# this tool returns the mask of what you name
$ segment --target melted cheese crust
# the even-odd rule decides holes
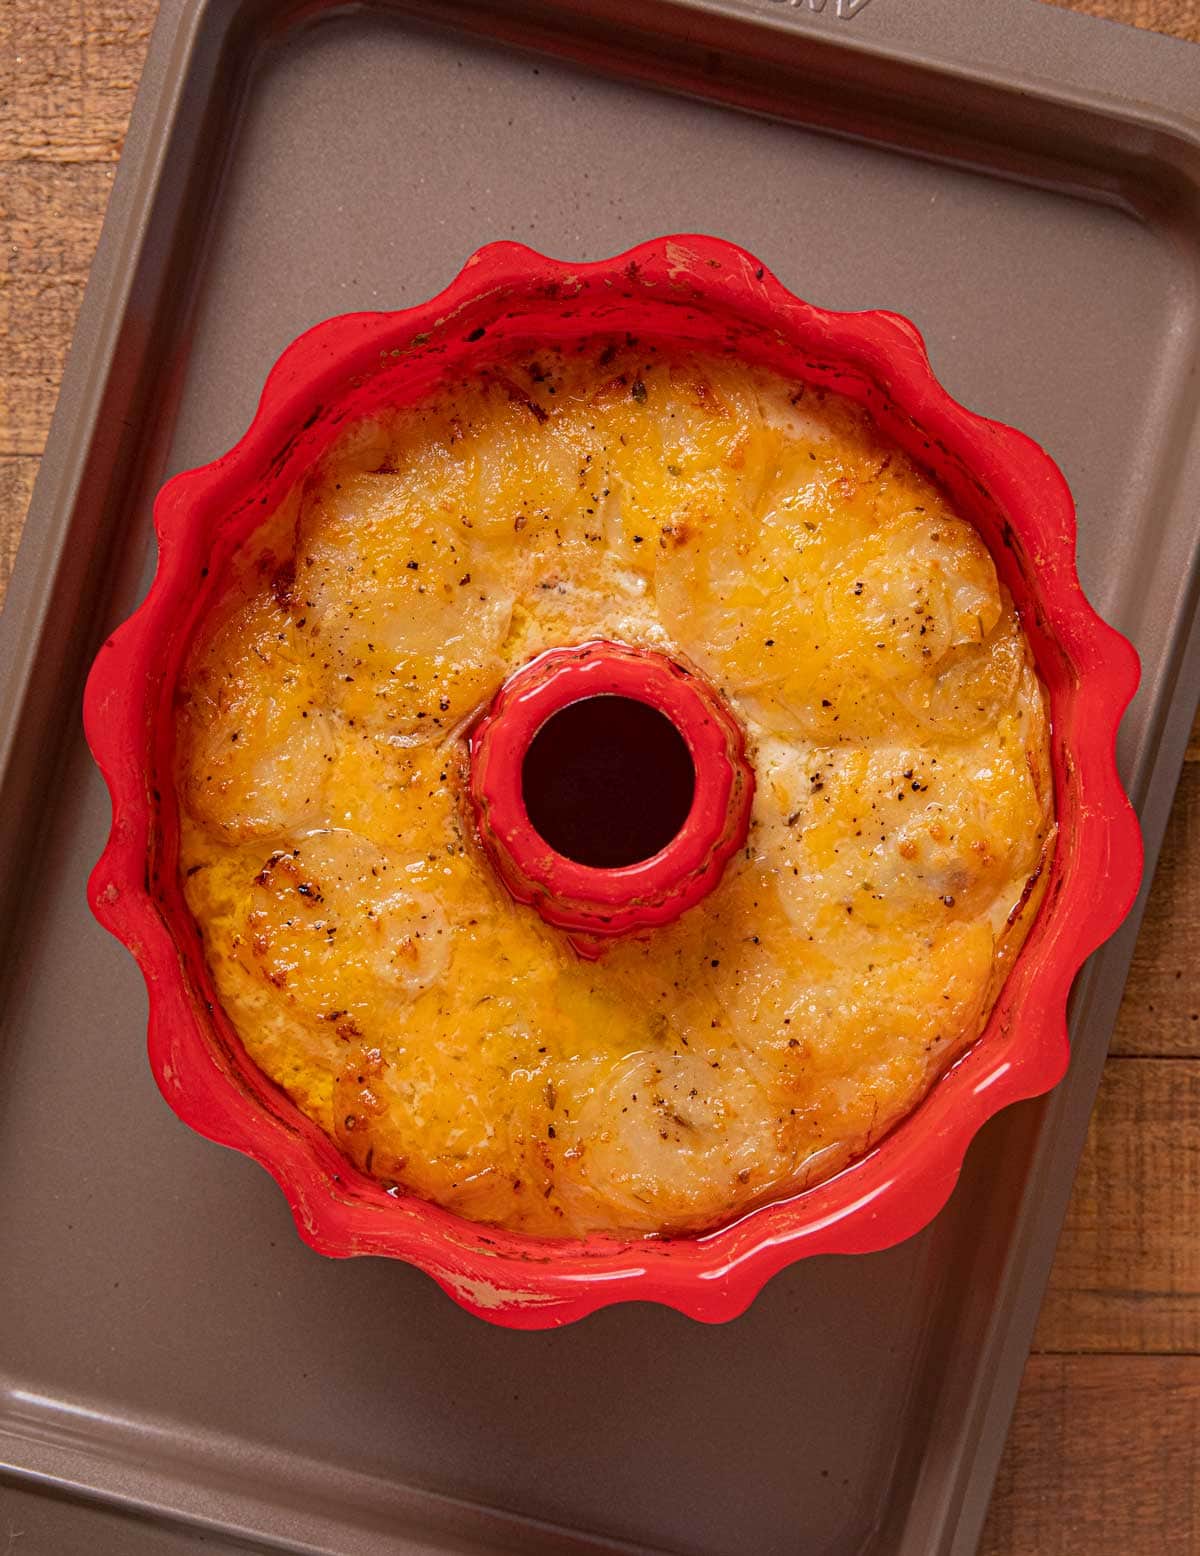
[[[941,1069],[979,1033],[1034,913],[1054,832],[1045,698],[1013,607],[976,532],[855,406],[743,365],[596,342],[565,358],[549,351],[506,364],[347,439],[237,556],[191,650],[179,689],[177,759],[184,885],[221,1001],[251,1056],[367,1173],[475,1219],[547,1236],[698,1231],[827,1176],[864,1151],[915,1105]],[[543,648],[600,637],[653,646],[699,667],[722,690],[745,727],[758,783],[748,843],[715,890],[673,925],[586,962],[494,879],[469,823],[463,728],[509,673]]]

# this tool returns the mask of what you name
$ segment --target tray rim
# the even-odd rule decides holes
[[[123,158],[75,336],[0,629],[0,675],[1,753],[12,759],[1,768],[13,788],[13,767],[34,765],[17,761],[12,739],[34,667],[23,646],[42,642],[51,587],[67,572],[62,553],[106,384],[89,377],[93,357],[110,360],[146,237],[146,219],[156,199],[169,139],[189,110],[182,101],[184,78],[167,83],[168,67],[189,61],[200,74],[212,63],[202,58],[213,42],[200,36],[218,0],[164,0]],[[1200,680],[1200,623],[1193,611],[1191,634],[1180,633],[1173,644],[1174,689],[1160,694],[1161,727],[1133,787],[1147,822],[1147,877],[1141,900],[1113,945],[1113,956],[1127,956],[1137,926],[1190,727],[1190,694],[1179,687]],[[956,1474],[956,1505],[940,1528],[937,1550],[973,1550],[1020,1375],[1019,1361],[1008,1386],[992,1386],[968,1461]],[[1198,146],[1197,126],[1189,115],[1144,116],[1115,95],[1052,83],[1055,100],[1097,109],[1114,118],[1180,131],[1190,152]],[[1139,54],[1151,47],[1184,53],[1190,44],[1043,7],[1030,0],[1003,0],[996,10],[1021,11],[1023,20],[1052,19],[1078,31],[1119,28]],[[1023,1274],[1024,1305],[1036,1314],[1046,1270]],[[72,416],[83,403],[89,436],[69,454]],[[50,658],[42,685],[64,680],[65,653]],[[819,18],[785,13],[778,19],[807,33]],[[854,39],[854,51],[877,59],[887,51],[874,41]],[[761,25],[773,15],[737,7],[739,19]],[[1027,1314],[1014,1326],[1026,1335],[1017,1347],[1023,1357],[1033,1321]],[[221,24],[227,33],[236,18],[237,3],[230,3]],[[970,75],[953,58],[944,64],[945,75]],[[47,584],[43,609],[37,609],[34,584]],[[461,20],[447,7],[445,25]],[[669,0],[674,11],[686,11],[687,4]],[[1018,76],[999,78],[1010,90]],[[42,750],[37,766],[53,758]],[[704,8],[721,11],[720,0]],[[902,47],[892,57],[908,59]]]
[[[1088,114],[1115,124],[1135,126],[1142,137],[1154,136],[1192,164],[1187,170],[1172,164],[1200,197],[1200,100],[1189,110],[1144,97],[1128,98],[1108,89],[1022,69],[1006,74],[979,61],[925,53],[908,43],[855,36],[842,26],[834,37],[821,14],[803,8],[806,0],[642,0],[641,14],[673,24],[673,36],[692,42],[721,38],[721,28],[732,26],[750,34],[770,34],[785,42],[798,42],[820,59],[839,62],[848,57],[855,61],[856,70],[846,73],[857,89],[867,85],[876,66],[900,67],[923,81],[960,82],[1019,104],[1035,99],[1074,114]],[[628,15],[620,0],[510,0],[502,9],[523,12],[514,25],[497,27],[482,0],[373,0],[361,0],[367,15],[392,15],[433,26],[456,25],[469,34],[580,64],[579,52],[538,26],[541,18],[559,13],[605,22]],[[637,68],[624,67],[619,75],[658,90],[769,117],[818,133],[886,145],[902,154],[961,167],[1003,180],[1039,185],[1044,179],[991,166],[980,167],[958,155],[935,153],[909,142],[842,128],[812,110],[804,117],[751,108],[724,89],[715,74],[707,79],[704,93],[677,88]],[[1008,9],[1032,27],[1115,31],[1126,47],[1161,51],[1180,64],[1197,45],[1186,40],[1067,10],[1048,0],[1000,0],[992,9]],[[1161,207],[1155,193],[1138,186],[1119,195],[1085,183],[1076,190],[1084,199],[1115,205],[1140,218],[1159,215]],[[320,20],[325,25],[356,0],[328,0]],[[584,68],[607,75],[606,63],[590,51]],[[935,13],[946,0],[923,0]],[[663,36],[661,24],[656,33],[645,27],[638,36]],[[697,17],[711,30],[698,34]]]

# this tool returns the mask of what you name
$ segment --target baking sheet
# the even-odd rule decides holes
[[[934,1553],[974,1548],[1137,928],[1134,918],[1076,986],[1072,1075],[1052,1100],[1009,1111],[979,1137],[948,1212],[908,1245],[864,1259],[816,1259],[784,1273],[737,1323],[707,1330],[663,1309],[618,1307],[556,1334],[504,1334],[461,1314],[415,1271],[380,1261],[326,1262],[299,1245],[281,1197],[258,1168],[189,1134],[160,1103],[143,1056],[145,998],[131,960],[88,919],[82,886],[107,829],[107,800],[77,733],[81,676],[100,637],[143,593],[151,571],[150,502],[161,479],[225,449],[248,423],[268,364],[300,329],[339,310],[402,306],[441,288],[482,241],[513,236],[559,257],[597,257],[659,232],[703,229],[745,244],[798,293],[828,307],[892,307],[915,318],[946,386],[974,408],[1022,426],[1059,459],[1079,500],[1081,574],[1095,604],[1139,646],[1146,679],[1122,732],[1121,762],[1156,853],[1200,680],[1196,617],[1197,387],[1200,128],[1193,49],[1012,0],[967,9],[947,0],[883,0],[813,9],[732,3],[609,5],[336,9],[166,0],[0,631],[6,739],[0,804],[6,980],[0,1076],[0,1509],[38,1484],[39,1514],[67,1491],[104,1502],[62,1501],[63,1549],[121,1550],[122,1507],[175,1541],[207,1528],[222,1545],[329,1551],[599,1550]]]

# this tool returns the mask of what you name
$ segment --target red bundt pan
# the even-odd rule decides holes
[[[1135,651],[1090,608],[1077,581],[1073,500],[1055,463],[1023,434],[964,410],[935,380],[915,326],[890,312],[831,313],[798,300],[745,251],[709,237],[658,238],[616,258],[583,265],[553,261],[510,242],[485,246],[441,296],[401,312],[349,314],[314,327],[287,349],[270,374],[252,427],[229,454],[167,483],[154,506],[160,563],[147,599],[100,651],[85,694],[86,735],[113,797],[113,830],[88,892],[95,916],[135,954],[148,984],[150,1060],[161,1092],[179,1117],[202,1134],[256,1158],[283,1187],[302,1237],[323,1254],[400,1257],[427,1272],[462,1306],[498,1324],[529,1329],[565,1324],[614,1301],[656,1301],[711,1323],[738,1315],[777,1270],[809,1254],[870,1252],[899,1242],[925,1226],[948,1199],[973,1134],[1002,1107],[1051,1089],[1068,1066],[1066,999],[1080,964],[1124,919],[1141,877],[1140,831],[1114,769],[1115,730],[1139,678]],[[173,691],[182,656],[221,564],[348,424],[511,351],[625,330],[660,343],[736,354],[851,397],[935,477],[985,539],[1018,605],[1050,695],[1059,840],[1046,899],[982,1036],[938,1082],[916,1110],[860,1160],[828,1181],[696,1238],[544,1242],[473,1224],[415,1198],[397,1198],[357,1171],[249,1060],[215,999],[177,879],[178,821],[171,777]]]

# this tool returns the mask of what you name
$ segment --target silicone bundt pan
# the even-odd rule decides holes
[[[144,604],[103,644],[85,692],[86,735],[113,797],[112,835],[89,883],[92,911],[138,960],[149,990],[149,1057],[161,1092],[179,1117],[203,1135],[254,1157],[284,1189],[302,1238],[322,1254],[400,1257],[428,1273],[462,1306],[500,1325],[530,1329],[560,1325],[619,1300],[656,1301],[710,1323],[740,1314],[777,1270],[813,1253],[861,1253],[893,1245],[926,1226],[948,1199],[972,1136],[1000,1108],[1051,1089],[1068,1066],[1066,999],[1079,966],[1125,917],[1141,876],[1140,832],[1115,770],[1114,735],[1139,678],[1135,651],[1089,607],[1076,576],[1073,500],[1055,463],[1026,436],[960,407],[935,380],[918,330],[890,312],[832,313],[798,300],[747,252],[709,237],[679,236],[650,241],[616,258],[583,265],[553,261],[511,242],[485,246],[440,296],[401,312],[348,314],[312,328],[287,349],[271,372],[251,428],[227,455],[167,483],[154,505],[159,568]],[[347,425],[508,352],[625,330],[662,343],[739,355],[851,397],[936,478],[985,539],[1018,606],[1050,695],[1059,840],[1043,906],[983,1033],[906,1120],[838,1176],[702,1237],[545,1242],[470,1223],[419,1199],[395,1196],[364,1175],[249,1061],[214,996],[177,878],[178,821],[171,777],[174,686],[182,656],[222,563]]]

